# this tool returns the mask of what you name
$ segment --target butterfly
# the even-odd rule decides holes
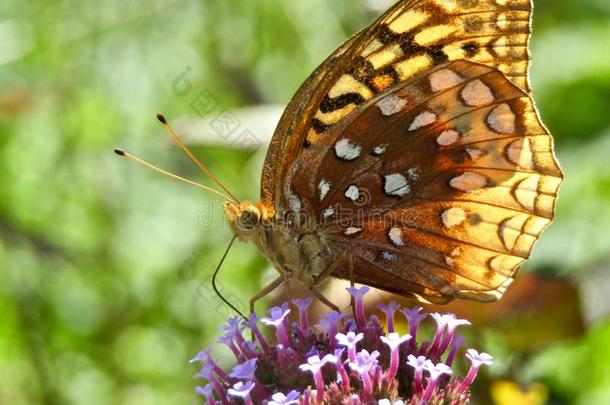
[[[332,306],[315,288],[328,277],[344,279],[429,303],[442,304],[458,298],[488,302],[500,299],[515,277],[521,264],[529,257],[535,242],[553,219],[556,198],[563,176],[554,154],[552,138],[538,116],[528,80],[530,31],[532,8],[531,0],[400,0],[370,26],[349,39],[313,72],[290,101],[275,131],[263,166],[260,202],[227,201],[223,207],[237,239],[254,243],[281,274],[252,300],[250,305],[289,279],[299,280],[321,299]]]

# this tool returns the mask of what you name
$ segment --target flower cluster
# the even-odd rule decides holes
[[[467,377],[454,376],[451,367],[463,342],[462,336],[456,333],[457,327],[471,324],[451,314],[424,313],[421,308],[402,308],[395,302],[378,306],[386,318],[387,332],[377,316],[366,317],[363,298],[369,287],[348,288],[354,299],[354,318],[346,319],[345,315],[335,312],[328,312],[317,325],[311,325],[308,319],[308,309],[312,299],[293,300],[293,304],[298,311],[298,322],[290,323],[288,317],[291,311],[288,304],[272,308],[268,317],[260,318],[260,323],[274,330],[276,342],[269,341],[260,329],[257,314],[251,314],[248,321],[233,317],[223,328],[225,334],[217,341],[228,346],[236,357],[237,365],[229,372],[224,371],[212,358],[209,349],[198,354],[192,361],[201,361],[203,365],[196,377],[206,379],[208,384],[195,390],[210,404],[228,404],[232,403],[280,405],[353,404],[409,404],[413,405],[434,404],[465,404],[470,396],[469,389],[482,365],[491,365],[493,360],[490,355],[470,349],[465,354],[471,365]],[[417,336],[420,324],[428,316],[436,322],[436,331],[433,337],[418,343]],[[403,314],[409,324],[409,334],[400,334],[394,330],[396,312]],[[252,339],[244,337],[247,328]]]

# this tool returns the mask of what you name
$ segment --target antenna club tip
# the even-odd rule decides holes
[[[125,156],[126,155],[125,151],[119,148],[115,148],[114,151],[117,155],[121,156]]]
[[[166,119],[161,113],[157,113],[156,115],[158,120],[162,123],[162,124],[167,125],[167,121]]]

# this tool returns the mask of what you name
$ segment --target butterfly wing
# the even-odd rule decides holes
[[[359,106],[354,112],[298,157],[288,175],[285,192],[293,209],[312,215],[323,239],[331,246],[334,254],[348,250],[355,259],[355,280],[391,291],[410,293],[432,302],[445,302],[457,297],[494,301],[502,295],[521,263],[529,256],[534,243],[553,217],[555,200],[563,176],[554,158],[552,138],[539,120],[531,97],[497,69],[462,60],[435,67],[397,85]],[[350,278],[344,266],[336,273],[339,277]]]
[[[497,68],[522,90],[529,91],[527,76],[529,58],[527,48],[530,30],[531,0],[401,0],[368,28],[360,32],[344,44],[319,67],[301,87],[288,106],[274,134],[265,162],[261,184],[261,200],[267,206],[276,210],[280,217],[290,206],[289,196],[283,194],[286,177],[294,160],[304,149],[315,143],[327,132],[344,119],[358,106],[394,85],[409,79],[418,73],[449,61],[466,59]]]

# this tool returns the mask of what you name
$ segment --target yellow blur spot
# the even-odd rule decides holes
[[[335,98],[345,94],[352,93],[357,93],[361,95],[366,99],[371,98],[373,94],[369,88],[365,85],[355,79],[352,75],[348,74],[344,74],[331,89],[329,93],[330,98]]]
[[[390,22],[389,28],[394,32],[400,34],[407,32],[420,25],[424,23],[430,16],[426,13],[421,11],[415,10],[410,10],[402,14],[391,23]]]
[[[404,54],[402,50],[398,44],[394,44],[389,46],[385,49],[379,52],[373,53],[368,59],[376,70],[381,68],[393,62],[398,59],[403,58]]]
[[[491,396],[495,405],[544,405],[548,398],[548,390],[544,385],[537,383],[533,384],[526,390],[522,389],[519,385],[514,382],[505,380],[494,382],[491,387]]]
[[[436,43],[442,39],[447,37],[458,30],[454,25],[438,25],[425,29],[419,33],[415,36],[415,40],[419,45],[426,46]]]
[[[417,73],[422,71],[428,68],[432,65],[432,59],[427,55],[421,55],[406,60],[402,62],[395,64],[394,67],[398,74],[401,80],[406,80],[412,77]]]

